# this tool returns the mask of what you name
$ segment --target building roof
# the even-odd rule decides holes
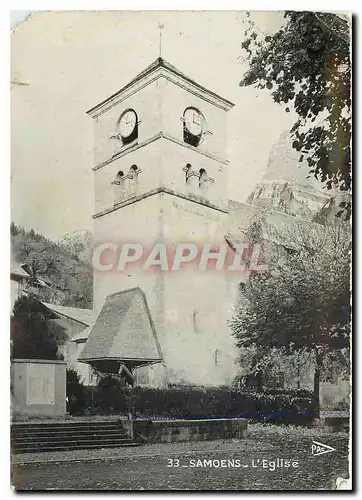
[[[24,278],[29,278],[30,276],[21,266],[21,265],[13,260],[11,260],[10,269],[10,274],[18,276]]]
[[[162,355],[145,295],[141,289],[137,287],[112,294],[107,296],[101,312],[91,330],[87,341],[77,361],[88,362],[98,360],[112,360],[140,362],[149,361],[162,361]]]
[[[53,287],[58,289],[59,290],[64,291],[65,289],[64,287],[50,280],[46,277],[42,276],[38,274],[36,276],[32,276],[31,273],[31,267],[27,264],[25,263],[20,265],[16,263],[14,263],[18,266],[23,270],[23,272],[27,273],[27,277],[33,278],[32,279],[33,284],[42,287]]]
[[[61,316],[66,317],[88,326],[92,324],[94,317],[93,310],[63,306],[42,302],[43,305],[48,309],[52,311],[56,314]]]
[[[86,341],[87,340],[92,329],[92,325],[79,332],[72,337],[71,342],[81,343]]]
[[[224,98],[218,94],[209,90],[189,77],[184,73],[161,57],[159,57],[149,65],[127,84],[115,93],[110,96],[104,100],[87,111],[88,115],[89,114],[93,113],[97,108],[102,106],[106,103],[114,98],[119,94],[120,94],[151,73],[162,67],[172,72],[172,73],[190,83],[199,89],[211,95],[215,98],[219,99],[225,103],[228,107],[233,107],[234,103]]]
[[[258,219],[260,215],[262,224],[262,240],[269,243],[283,246],[290,249],[298,250],[300,246],[298,235],[303,235],[307,231],[312,235],[316,231],[320,232],[324,228],[319,223],[299,216],[295,216],[272,209],[262,212],[256,207],[249,205],[254,211],[255,219],[250,214],[242,220],[240,225],[235,223],[230,228],[228,233],[223,236],[230,246],[235,249],[238,244],[248,244],[248,231],[252,223]],[[232,202],[232,205],[237,214],[238,205],[240,205],[239,210],[248,205],[236,202]],[[292,241],[294,237],[297,241]]]

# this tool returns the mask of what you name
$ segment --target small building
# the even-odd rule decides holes
[[[13,260],[11,260],[10,271],[10,311],[12,311],[14,306],[15,301],[20,297],[27,294],[27,289],[31,282],[31,278],[30,274],[23,269],[21,265]]]
[[[39,275],[35,276],[33,275],[29,266],[23,263],[19,263],[14,260],[11,260],[10,271],[10,282],[11,286],[10,291],[10,310],[12,313],[15,301],[22,296],[31,294],[37,297],[41,300],[43,290],[49,290],[50,289],[54,291],[54,300],[60,301],[65,298],[65,292],[62,286],[47,279]]]
[[[85,338],[83,342],[69,342],[74,338],[83,337],[82,332],[90,326],[93,322],[94,314],[92,310],[65,306],[41,301],[42,290],[50,287],[55,289],[57,293],[61,293],[62,289],[59,285],[52,283],[42,277],[32,277],[29,268],[25,265],[12,260],[10,270],[10,306],[12,312],[15,303],[17,299],[30,294],[38,298],[39,302],[51,313],[51,317],[48,321],[48,326],[50,331],[55,337],[57,341],[59,352],[67,363],[67,367],[71,368],[77,371],[82,382],[87,385],[93,385],[96,380],[94,372],[90,366],[83,363],[79,363],[77,359],[84,345]]]
[[[67,363],[67,367],[75,370],[78,374],[82,383],[86,385],[92,385],[97,381],[91,366],[83,363],[79,363],[77,359],[82,350],[84,343],[73,340],[84,335],[84,331],[90,327],[94,319],[93,311],[89,309],[85,309],[63,306],[42,302],[45,308],[52,313],[52,318],[48,320],[48,326],[50,331],[55,335],[59,348],[59,353],[63,355],[64,359]]]

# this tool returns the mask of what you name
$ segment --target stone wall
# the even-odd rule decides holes
[[[247,420],[242,418],[218,419],[213,419],[187,420],[182,419],[162,420],[149,420],[141,419],[133,421],[133,435],[135,439],[147,443],[185,442],[206,441],[224,439],[240,439],[247,436]]]

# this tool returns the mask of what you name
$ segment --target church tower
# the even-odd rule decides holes
[[[162,58],[158,58],[120,90],[86,112],[93,118],[95,127],[94,164],[95,199],[94,234],[96,245],[110,243],[120,247],[123,243],[140,244],[146,250],[159,241],[171,246],[178,242],[216,245],[223,244],[228,213],[226,140],[226,116],[234,104],[197,83]],[[100,312],[108,295],[139,286],[145,295],[162,353],[163,363],[139,370],[138,381],[161,386],[167,383],[222,384],[229,383],[235,374],[235,347],[226,322],[232,305],[227,280],[221,272],[201,272],[191,267],[180,271],[142,270],[138,262],[122,270],[94,271],[94,305],[96,313]]]

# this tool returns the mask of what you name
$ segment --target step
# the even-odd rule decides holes
[[[71,429],[58,429],[55,431],[50,431],[46,429],[42,431],[38,430],[12,432],[11,435],[13,438],[29,436],[39,437],[46,436],[57,436],[64,435],[97,434],[101,435],[110,434],[127,433],[126,429],[120,428],[115,429],[81,429],[77,430]]]
[[[28,437],[24,437],[16,439],[11,439],[12,444],[30,443],[34,442],[38,443],[74,441],[85,440],[103,440],[128,439],[129,437],[127,433],[119,433],[115,435],[101,435],[97,434],[87,435],[73,435],[57,436],[56,438],[53,436],[44,436],[40,438]]]
[[[75,422],[73,423],[65,423],[59,424],[61,423],[25,424],[12,424],[11,428],[15,430],[34,429],[45,429],[43,428],[52,429],[71,428],[78,429],[83,427],[90,428],[113,428],[122,427],[121,422],[81,422],[79,423]]]
[[[46,448],[60,445],[68,447],[68,446],[86,444],[86,445],[97,444],[120,444],[131,441],[129,438],[120,438],[118,439],[91,439],[69,440],[65,440],[61,442],[55,443],[50,441],[39,443],[13,443],[12,446],[13,449],[24,447],[35,447]]]
[[[61,446],[54,446],[50,448],[46,448],[30,447],[14,449],[12,450],[14,454],[27,453],[37,453],[48,452],[65,451],[69,451],[85,449],[89,450],[96,449],[107,449],[114,448],[131,447],[135,447],[142,446],[142,443],[134,442],[131,441],[120,444],[109,444],[105,446],[103,444],[95,445],[94,444],[90,445],[75,445],[67,447]]]
[[[16,438],[11,438],[11,443],[30,442],[46,442],[50,441],[57,442],[66,440],[68,441],[73,440],[71,441],[82,439],[113,439],[128,438],[130,434],[126,433],[118,433],[116,434],[88,434],[70,435],[50,436],[24,436]]]
[[[89,421],[67,422],[58,423],[54,422],[44,423],[16,423],[11,425],[11,446],[13,453],[24,453],[86,449],[118,448],[124,446],[138,446],[140,443],[134,443],[129,437],[127,430],[123,428],[121,421],[106,421]]]
[[[117,432],[117,434],[97,434],[99,433],[91,434],[61,434],[57,436],[48,435],[40,436],[19,436],[15,438],[13,435],[10,440],[14,443],[32,441],[40,442],[49,441],[59,441],[81,439],[95,439],[93,438],[102,439],[115,439],[127,437],[130,435],[126,432]]]
[[[11,435],[31,434],[35,435],[36,434],[52,433],[50,434],[56,433],[55,434],[63,432],[71,432],[75,433],[84,432],[115,432],[124,430],[124,427],[119,425],[120,426],[104,427],[106,426],[98,427],[90,427],[86,426],[82,427],[63,427],[51,428],[47,427],[39,428],[29,428],[15,429],[11,429]]]
[[[111,418],[104,418],[94,419],[83,417],[71,419],[65,420],[59,420],[54,418],[49,418],[42,420],[39,419],[35,420],[13,420],[12,425],[22,426],[30,425],[34,426],[38,425],[42,426],[43,425],[73,425],[96,424],[101,424],[118,423],[124,420],[129,420],[126,418],[117,417]]]
[[[119,432],[112,434],[101,434],[97,432],[96,433],[86,434],[59,434],[55,436],[51,434],[45,434],[41,436],[29,436],[25,435],[23,436],[19,436],[15,438],[12,435],[11,441],[15,442],[27,440],[36,441],[52,441],[56,440],[57,441],[60,439],[64,440],[83,439],[92,439],[96,437],[100,439],[115,439],[129,436],[127,432]]]
[[[24,443],[16,445],[11,447],[14,451],[21,449],[36,448],[40,450],[44,451],[59,447],[66,448],[71,448],[75,446],[103,446],[107,449],[107,446],[120,446],[123,444],[125,444],[133,442],[129,439],[114,439],[109,441],[98,440],[92,441],[88,440],[72,441],[65,441],[62,443]]]

